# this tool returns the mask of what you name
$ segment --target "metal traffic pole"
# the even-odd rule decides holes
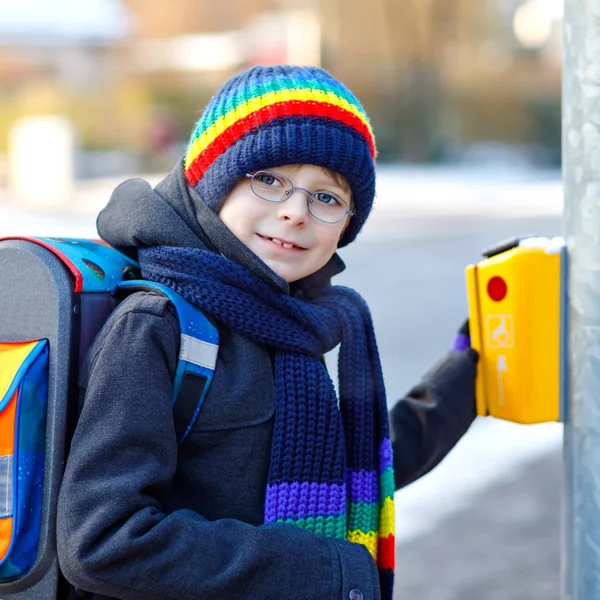
[[[600,0],[565,0],[564,22],[563,105],[563,144],[564,228],[567,256],[568,275],[566,281],[566,333],[561,368],[563,374],[564,458],[564,481],[562,555],[562,600],[600,600]]]

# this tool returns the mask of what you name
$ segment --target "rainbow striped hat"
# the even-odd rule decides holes
[[[348,89],[320,67],[278,66],[256,66],[233,77],[216,93],[197,122],[185,154],[183,168],[189,184],[195,188],[208,206],[217,211],[237,182],[247,173],[259,169],[292,164],[309,164],[326,167],[344,176],[350,184],[356,211],[339,245],[346,245],[354,239],[362,227],[371,209],[375,193],[375,166],[376,150],[373,132],[363,107]]]

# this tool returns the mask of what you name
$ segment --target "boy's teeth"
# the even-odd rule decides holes
[[[284,248],[289,249],[294,247],[294,244],[284,242],[276,238],[267,238],[271,241],[275,243],[283,246]]]

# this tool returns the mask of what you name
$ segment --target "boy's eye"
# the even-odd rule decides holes
[[[326,205],[334,206],[343,205],[341,200],[335,196],[327,192],[323,191],[318,191],[313,194],[314,198],[319,202]]]
[[[283,187],[283,181],[268,173],[259,173],[255,175],[255,179],[258,179],[259,182],[267,186],[279,187]]]

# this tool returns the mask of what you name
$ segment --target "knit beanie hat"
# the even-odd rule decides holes
[[[375,140],[368,118],[361,104],[346,87],[321,68],[283,65],[279,66],[256,66],[234,76],[216,93],[197,122],[185,154],[183,168],[189,184],[195,188],[208,206],[218,212],[232,189],[247,173],[266,168],[292,164],[307,164],[325,167],[342,175],[348,182],[352,192],[355,212],[338,246],[343,246],[351,242],[361,229],[372,207],[375,191]]]

